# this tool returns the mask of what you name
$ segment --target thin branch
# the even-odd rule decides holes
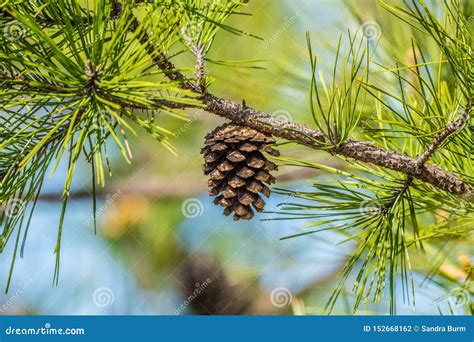
[[[207,105],[204,110],[229,119],[237,123],[261,130],[287,140],[297,142],[311,147],[325,150],[331,153],[336,154],[397,171],[421,180],[446,191],[459,195],[469,194],[471,190],[468,184],[464,182],[456,176],[443,170],[434,164],[420,164],[417,158],[411,157],[404,154],[386,150],[371,143],[349,140],[342,143],[337,149],[327,148],[330,143],[321,131],[311,129],[303,125],[287,121],[239,104],[207,94],[202,101]]]
[[[347,140],[336,147],[320,131],[312,129],[300,124],[274,117],[267,113],[241,105],[230,100],[217,97],[206,92],[201,98],[207,112],[226,118],[234,122],[254,128],[284,139],[345,157],[368,163],[403,173],[410,177],[419,179],[436,187],[458,195],[465,195],[471,192],[470,186],[455,175],[445,171],[433,164],[426,164],[425,162],[442,142],[451,134],[462,127],[467,119],[472,103],[466,107],[463,117],[452,123],[436,136],[431,145],[420,158],[411,157],[401,153],[386,150],[371,143],[351,140]],[[146,32],[142,32],[139,39],[141,43],[146,45],[146,50],[157,65],[170,80],[180,82],[180,87],[200,94],[195,84],[187,79],[162,52],[157,52],[151,43],[150,37]],[[135,32],[139,27],[139,20],[134,17],[129,31]],[[121,7],[115,6],[113,12],[114,19],[121,15]],[[185,107],[176,103],[175,107]]]
[[[191,50],[194,55],[196,59],[195,74],[195,81],[196,85],[194,86],[202,92],[205,92],[206,88],[205,62],[205,47],[198,42],[197,44],[191,43]]]
[[[428,183],[436,187],[458,195],[468,195],[471,191],[470,186],[455,175],[445,171],[433,164],[425,164],[425,161],[420,162],[421,158],[416,158],[392,151],[388,151],[369,142],[363,142],[351,140],[347,140],[336,148],[320,131],[309,128],[301,124],[290,122],[286,120],[274,117],[267,113],[241,105],[230,100],[217,97],[206,92],[202,98],[206,111],[228,119],[236,123],[248,126],[287,140],[303,144],[313,148],[322,149],[334,154],[354,159],[386,168],[406,174],[409,179],[416,178]],[[146,49],[158,66],[170,80],[181,82],[180,87],[198,93],[200,92],[193,83],[188,80],[163,53],[157,53],[150,41],[150,37],[146,32],[142,32],[140,42],[146,45]],[[444,131],[446,135],[434,140],[433,144],[440,140],[438,144],[434,149],[451,133],[452,127],[458,127],[459,123],[454,123]],[[131,31],[135,32],[139,26],[139,20],[134,17]],[[428,159],[431,154],[428,152],[421,157]],[[470,107],[467,107],[465,112],[469,113]]]
[[[451,122],[438,133],[433,139],[430,145],[422,154],[418,159],[418,172],[421,172],[421,169],[426,162],[450,135],[459,130],[466,124],[470,117],[470,111],[474,103],[474,99],[470,99],[467,104],[465,109],[457,120]],[[397,198],[403,195],[408,189],[412,184],[414,179],[412,175],[408,175],[403,186],[397,194],[395,198],[385,209],[392,207],[395,203]]]
[[[459,130],[467,123],[470,117],[470,111],[474,103],[474,98],[471,98],[465,108],[465,109],[458,119],[449,123],[445,128],[434,137],[430,145],[419,158],[419,162],[421,166],[431,157],[436,150],[450,135]]]

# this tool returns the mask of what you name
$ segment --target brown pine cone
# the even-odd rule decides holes
[[[249,127],[229,123],[218,127],[206,136],[205,145],[201,152],[204,156],[205,163],[203,167],[204,173],[210,177],[208,184],[211,189],[208,194],[215,196],[214,203],[224,207],[224,214],[228,217],[233,211],[235,220],[243,219],[250,220],[254,215],[252,207],[259,212],[263,211],[265,202],[259,194],[260,192],[269,198],[271,190],[265,185],[274,183],[275,179],[269,172],[278,169],[276,165],[266,159],[264,152],[277,157],[280,153],[268,145],[275,142],[272,136]]]

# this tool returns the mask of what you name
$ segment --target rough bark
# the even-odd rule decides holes
[[[420,167],[419,158],[411,157],[404,154],[392,151],[388,151],[369,142],[365,142],[350,140],[345,141],[337,148],[331,148],[330,143],[320,131],[311,129],[303,125],[287,121],[239,104],[206,93],[203,100],[206,105],[205,110],[211,113],[224,117],[237,123],[261,130],[287,140],[297,142],[315,148],[325,148],[328,152],[404,173],[409,176],[419,179],[443,190],[460,195],[468,194],[471,190],[469,186],[454,174],[445,171],[436,165],[423,163]]]

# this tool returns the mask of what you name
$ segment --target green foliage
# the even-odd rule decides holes
[[[330,312],[352,272],[357,269],[353,290],[356,295],[354,312],[371,300],[378,302],[383,295],[388,276],[392,313],[396,310],[396,298],[395,291],[397,275],[401,273],[402,287],[414,305],[414,286],[410,272],[411,268],[410,255],[420,248],[425,249],[424,243],[436,242],[447,237],[451,240],[466,241],[467,246],[470,239],[471,227],[465,223],[474,220],[474,205],[467,199],[460,199],[456,196],[433,190],[424,185],[405,187],[403,179],[391,174],[362,165],[354,165],[356,172],[351,173],[315,163],[298,161],[288,158],[279,158],[281,162],[293,166],[308,167],[324,171],[335,176],[330,180],[319,180],[306,191],[296,191],[277,188],[276,192],[287,196],[293,200],[283,203],[277,212],[279,220],[312,220],[309,224],[302,226],[303,232],[286,237],[285,239],[316,233],[326,230],[333,230],[347,236],[347,241],[356,241],[358,247],[341,271],[340,282],[325,308]],[[438,220],[440,209],[449,217],[443,220]],[[429,192],[431,197],[425,196]]]
[[[0,36],[0,107],[2,111],[0,137],[0,204],[5,207],[17,201],[34,203],[40,192],[43,181],[49,171],[54,172],[61,161],[66,160],[68,165],[63,194],[63,203],[55,252],[57,256],[54,282],[58,282],[59,260],[62,228],[72,180],[79,159],[84,158],[91,166],[94,192],[96,184],[103,187],[107,173],[111,174],[106,146],[113,141],[126,161],[130,162],[133,156],[127,140],[127,134],[137,135],[137,127],[144,130],[174,153],[169,138],[175,134],[159,124],[157,116],[168,115],[180,120],[188,120],[186,114],[177,105],[201,106],[194,93],[181,88],[179,82],[170,81],[157,65],[169,50],[183,39],[183,28],[179,23],[195,20],[200,32],[199,40],[209,48],[218,27],[223,27],[223,21],[243,4],[239,2],[156,1],[152,3],[125,2],[118,7],[108,0],[80,2],[62,0],[58,1],[24,1],[5,3],[0,14],[0,30],[5,33]],[[27,205],[16,206],[14,214],[6,210],[2,211],[0,221],[2,228],[1,251],[17,228],[16,247],[23,230],[23,245],[26,240],[29,219],[24,219]],[[135,18],[142,13],[140,21]],[[29,207],[31,214],[35,205]]]
[[[341,42],[337,46],[332,85],[328,87],[322,76],[318,82],[316,75],[316,59],[309,43],[312,75],[310,105],[315,122],[331,143],[328,148],[337,147],[340,140],[353,139],[360,136],[388,150],[400,152],[412,156],[420,156],[432,143],[435,136],[463,114],[471,112],[473,83],[472,70],[474,59],[472,52],[472,36],[468,27],[472,12],[465,12],[459,1],[444,1],[439,8],[430,8],[422,1],[410,1],[401,6],[384,5],[388,10],[420,32],[413,33],[405,61],[389,58],[384,52],[361,50],[362,45],[349,35],[349,59],[343,58],[342,66],[338,66]],[[440,241],[451,241],[462,248],[472,247],[472,224],[474,217],[472,198],[459,198],[390,171],[351,161],[353,173],[291,158],[279,158],[282,163],[313,168],[334,174],[331,180],[317,180],[307,191],[277,190],[293,200],[281,205],[278,219],[308,219],[313,222],[303,226],[304,231],[286,238],[317,233],[324,230],[334,230],[346,235],[350,241],[357,241],[358,247],[341,270],[340,281],[329,300],[325,310],[330,312],[353,272],[355,277],[353,292],[355,296],[354,313],[369,301],[378,302],[383,296],[388,282],[391,313],[396,313],[396,285],[401,282],[405,300],[415,306],[415,289],[411,274],[413,266],[412,256],[422,251],[426,260],[433,256],[433,246],[439,245]],[[468,122],[434,149],[430,159],[445,170],[454,171],[473,187],[472,126]],[[369,101],[356,98],[362,88],[369,96]],[[427,49],[435,50],[435,54],[427,55]],[[451,252],[446,259],[456,257]],[[435,273],[440,272],[434,265]]]
[[[207,58],[220,29],[238,35],[257,37],[228,25],[226,20],[233,15],[247,15],[240,11],[247,1],[193,0],[117,1],[108,0],[5,1],[0,9],[0,52],[0,206],[18,202],[14,212],[3,210],[0,214],[1,252],[11,238],[15,240],[8,289],[17,253],[24,250],[30,220],[45,177],[55,171],[61,161],[68,163],[57,240],[54,284],[58,281],[62,229],[72,182],[78,161],[83,159],[90,165],[94,192],[97,185],[103,186],[110,170],[107,150],[112,142],[129,164],[134,157],[126,137],[144,130],[174,153],[170,138],[175,135],[159,118],[165,114],[174,120],[189,120],[183,107],[203,107],[201,96],[212,80],[205,78],[205,61],[223,65],[253,67],[250,61],[228,62]],[[383,38],[374,41],[361,29],[342,35],[336,45],[330,78],[318,69],[321,64],[307,35],[310,64],[309,107],[314,124],[326,138],[326,148],[333,154],[347,141],[361,138],[388,150],[416,157],[428,151],[427,158],[445,170],[459,175],[464,182],[474,188],[473,169],[472,121],[465,122],[439,144],[432,145],[440,132],[461,116],[470,116],[473,98],[472,7],[456,0],[447,0],[428,6],[421,0],[399,4],[381,3],[409,38],[390,37],[395,52],[382,45]],[[468,249],[472,246],[472,226],[474,211],[473,200],[441,191],[403,174],[348,160],[344,170],[298,159],[281,157],[280,163],[323,170],[330,179],[316,179],[308,191],[276,190],[291,199],[282,204],[275,219],[310,219],[302,232],[287,238],[333,230],[343,234],[357,243],[357,247],[341,271],[340,281],[325,307],[329,313],[353,275],[354,312],[369,301],[379,301],[388,290],[392,314],[396,309],[396,287],[400,283],[406,298],[414,306],[415,285],[411,274],[412,270],[439,278],[439,264],[430,261],[445,242]],[[176,67],[168,60],[179,54],[194,64]],[[444,258],[452,262],[453,254],[445,250]],[[197,83],[190,85],[193,71]],[[421,264],[413,255],[423,255]],[[362,20],[354,9],[354,17]]]
[[[338,146],[349,137],[358,124],[365,102],[366,93],[363,89],[360,79],[367,79],[371,55],[365,46],[369,47],[369,42],[358,33],[352,36],[349,31],[348,38],[348,46],[347,51],[341,51],[342,36],[340,36],[336,52],[332,75],[332,82],[328,85],[325,80],[322,72],[317,72],[317,57],[313,55],[309,33],[307,33],[307,40],[311,65],[311,74],[310,107],[314,122],[322,133],[323,132],[330,143],[328,147]],[[323,106],[323,95],[327,106]]]

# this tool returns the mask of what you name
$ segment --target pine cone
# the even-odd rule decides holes
[[[275,178],[269,172],[278,169],[276,165],[266,159],[264,152],[277,157],[280,153],[268,145],[275,142],[272,136],[249,127],[229,123],[218,127],[206,136],[205,145],[201,152],[204,156],[205,163],[203,169],[204,173],[210,176],[208,184],[211,189],[208,194],[215,196],[214,203],[224,207],[224,214],[227,216],[234,212],[234,220],[250,220],[254,215],[252,207],[258,212],[262,212],[265,204],[259,192],[269,198],[271,190],[264,184],[271,184],[275,182]]]

